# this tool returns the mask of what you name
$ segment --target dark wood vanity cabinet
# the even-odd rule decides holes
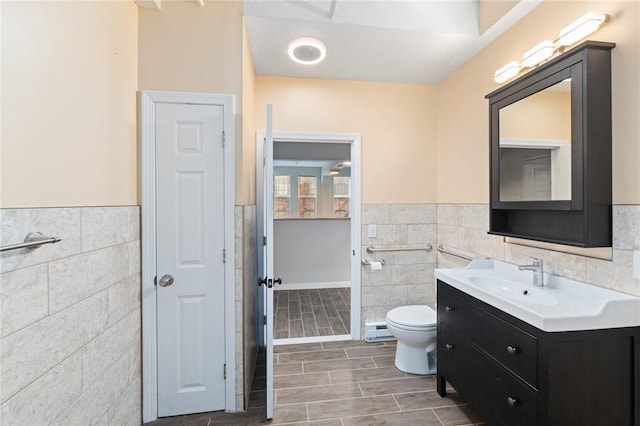
[[[544,332],[438,280],[437,301],[438,364],[437,375],[437,392],[444,397],[446,393],[446,382],[450,383],[475,412],[489,425],[546,425],[569,426],[640,425],[640,327],[614,329],[559,332]]]

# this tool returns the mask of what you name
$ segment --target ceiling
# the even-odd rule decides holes
[[[263,75],[425,84],[435,84],[459,67],[539,4],[541,0],[503,1],[489,0],[372,0],[244,0],[244,11],[249,42],[256,75]],[[287,55],[287,44],[298,37],[316,37],[327,45],[327,58],[317,65],[301,65],[290,60]]]

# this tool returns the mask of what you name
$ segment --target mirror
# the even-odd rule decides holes
[[[571,79],[569,78],[504,107],[499,110],[500,131],[499,156],[500,201],[515,201],[571,200]]]

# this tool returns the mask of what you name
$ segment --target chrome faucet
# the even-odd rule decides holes
[[[543,260],[535,257],[534,256],[532,265],[518,265],[519,270],[529,270],[533,272],[533,286],[544,287],[543,272]]]

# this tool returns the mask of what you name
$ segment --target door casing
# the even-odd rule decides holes
[[[211,105],[222,105],[224,110],[225,149],[224,155],[224,241],[226,256],[224,277],[225,333],[225,361],[226,365],[225,402],[227,411],[235,410],[235,314],[234,211],[234,96],[229,94],[218,94],[185,92],[143,91],[139,94],[139,130],[140,150],[139,148],[141,211],[141,261],[142,345],[142,404],[143,422],[156,421],[158,412],[157,395],[157,358],[156,287],[154,281],[157,267],[155,258],[156,232],[155,131],[155,103],[177,103]]]

